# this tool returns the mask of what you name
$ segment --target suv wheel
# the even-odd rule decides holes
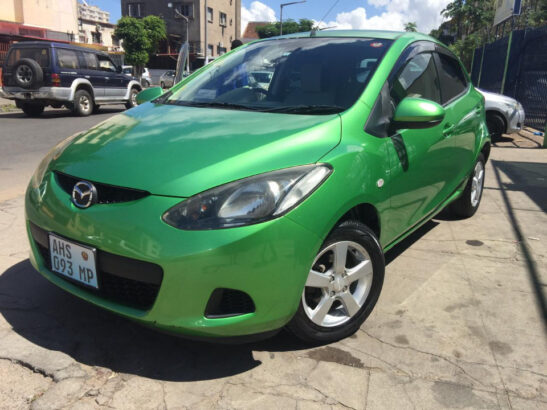
[[[28,89],[40,87],[43,81],[43,71],[39,64],[35,60],[28,58],[23,58],[16,62],[13,67],[14,76],[14,80],[16,84],[20,87]]]
[[[346,221],[336,227],[325,241],[312,264],[302,295],[298,311],[286,327],[299,338],[308,343],[329,343],[346,337],[356,332],[372,311],[379,297],[383,284],[385,263],[382,249],[375,235],[367,226],[355,221]]]
[[[85,90],[77,90],[74,97],[73,108],[73,113],[78,116],[88,116],[93,112],[94,108],[94,103],[92,98],[89,92]]]
[[[139,92],[136,88],[132,88],[130,92],[129,99],[125,105],[126,108],[129,109],[137,106],[137,95]]]
[[[35,117],[40,116],[43,112],[45,108],[45,105],[41,104],[22,103],[21,108],[26,115],[30,117]]]
[[[160,87],[163,89],[167,88],[166,87],[164,82],[162,80],[160,83]]]

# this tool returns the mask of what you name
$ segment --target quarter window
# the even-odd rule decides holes
[[[464,92],[467,88],[467,80],[458,61],[451,57],[444,54],[439,54],[440,64],[439,73],[441,80],[442,100],[443,104],[448,102]]]
[[[63,49],[57,49],[58,62],[60,68],[64,68],[75,69],[79,68],[79,65],[77,53],[75,51]]]
[[[415,97],[427,99],[441,104],[441,98],[437,74],[433,56],[431,53],[424,53],[416,56],[409,60],[397,77],[392,85],[390,94],[395,107],[406,97]]]

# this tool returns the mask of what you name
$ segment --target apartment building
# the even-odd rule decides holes
[[[78,42],[80,43],[106,47],[110,51],[121,51],[120,41],[115,37],[114,32],[117,25],[110,23],[110,13],[99,8],[99,7],[88,4],[87,1],[82,0],[78,4]]]

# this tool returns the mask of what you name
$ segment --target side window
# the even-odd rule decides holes
[[[441,80],[442,99],[444,103],[448,102],[466,90],[468,84],[466,78],[458,61],[451,57],[444,54],[439,54],[440,63],[439,72]]]
[[[417,55],[409,60],[395,79],[390,90],[390,95],[395,107],[406,97],[417,97],[427,99],[441,104],[441,98],[439,86],[439,82],[433,56],[430,52]]]
[[[78,56],[76,52],[71,50],[63,49],[57,49],[58,64],[60,68],[77,69],[79,68]]]
[[[98,55],[100,69],[104,71],[115,72],[116,72],[116,67],[108,57]]]
[[[91,53],[84,52],[83,54],[84,56],[84,60],[86,64],[87,69],[95,70],[99,70],[99,65],[97,57],[95,54]]]

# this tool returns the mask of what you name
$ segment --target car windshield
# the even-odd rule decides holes
[[[157,102],[179,105],[301,114],[329,114],[341,112],[353,105],[362,93],[384,54],[393,41],[383,39],[355,38],[332,38],[309,37],[305,38],[272,40],[255,43],[243,48],[213,63],[183,87],[172,94],[168,94]]]

